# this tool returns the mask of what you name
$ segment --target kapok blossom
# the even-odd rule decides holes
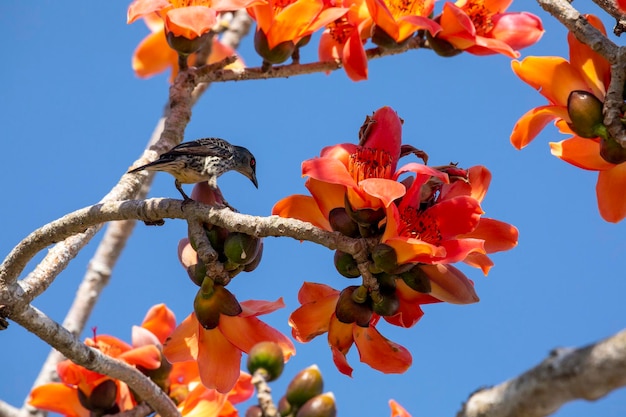
[[[435,19],[441,26],[441,30],[436,37],[450,43],[458,50],[463,50],[476,55],[486,55],[499,53],[515,59],[520,56],[519,50],[535,44],[542,37],[544,30],[540,18],[530,13],[524,12],[505,12],[513,0],[459,0],[455,3],[448,2],[444,3],[442,13]]]
[[[207,330],[199,323],[194,313],[190,314],[173,332],[164,347],[163,353],[170,362],[196,361],[199,367],[200,379],[205,387],[215,389],[219,392],[226,393],[232,389],[239,377],[242,353],[246,353],[257,343],[268,340],[279,344],[283,351],[285,361],[295,354],[295,349],[291,341],[280,332],[258,319],[257,316],[269,313],[285,306],[282,298],[273,302],[252,300],[241,302],[242,312],[236,316],[220,315],[217,327]]]
[[[596,194],[600,215],[608,222],[618,222],[626,217],[626,200],[623,191],[626,187],[626,163],[621,160],[607,161],[602,155],[603,141],[611,139],[579,137],[570,127],[572,122],[568,112],[568,99],[571,93],[580,91],[590,93],[603,103],[611,79],[609,62],[569,33],[568,38],[571,59],[547,56],[542,57],[532,56],[519,61],[512,61],[513,71],[524,81],[536,89],[548,100],[549,104],[531,109],[518,120],[511,135],[511,143],[518,149],[522,149],[530,143],[549,122],[554,121],[560,132],[574,136],[559,142],[551,142],[550,147],[553,155],[566,162],[583,169],[598,172]],[[587,15],[587,20],[606,35],[606,31],[601,21],[593,15]]]
[[[429,18],[434,8],[435,0],[366,0],[370,13],[375,24],[397,43],[401,43],[419,30],[426,30],[434,37],[442,28],[433,20]]]

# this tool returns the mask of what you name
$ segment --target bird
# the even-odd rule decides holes
[[[160,155],[157,160],[130,170],[128,174],[136,173],[144,170],[151,171],[161,171],[170,173],[175,179],[175,185],[185,201],[191,200],[184,191],[181,184],[188,184],[206,181],[212,189],[221,194],[217,185],[217,178],[224,173],[233,170],[238,172],[247,177],[258,189],[258,184],[256,176],[256,159],[246,147],[233,145],[221,138],[209,137],[181,143],[168,151]],[[224,201],[226,207],[229,204]]]

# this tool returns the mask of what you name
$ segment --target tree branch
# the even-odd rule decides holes
[[[519,376],[494,387],[483,389],[472,394],[456,417],[512,417],[516,416],[533,417],[549,416],[567,402],[577,399],[596,400],[621,387],[626,386],[626,329],[615,335],[598,343],[577,349],[556,349],[540,364]]]

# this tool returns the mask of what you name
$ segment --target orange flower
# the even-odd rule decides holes
[[[441,27],[434,21],[429,18],[434,8],[434,0],[366,0],[370,13],[375,24],[379,27],[396,42],[399,43],[405,40],[414,34],[417,30],[427,30],[433,36],[441,30]]]
[[[319,335],[328,332],[328,342],[331,348],[333,360],[339,371],[347,375],[351,376],[353,370],[348,364],[346,355],[354,343],[360,355],[360,360],[375,369],[385,373],[403,373],[410,367],[412,360],[410,353],[403,347],[383,337],[376,329],[376,325],[380,317],[374,314],[367,327],[362,327],[354,323],[344,323],[338,320],[335,313],[335,309],[340,293],[327,285],[305,282],[298,293],[298,300],[302,305],[292,313],[289,320],[293,337],[304,344]]]
[[[572,121],[568,112],[568,99],[573,91],[581,91],[593,94],[600,102],[604,101],[607,87],[610,81],[610,64],[603,58],[587,46],[581,43],[570,33],[568,37],[570,52],[569,61],[561,57],[528,57],[521,61],[512,61],[513,71],[524,81],[536,89],[548,100],[550,104],[532,109],[520,118],[513,129],[510,142],[518,149],[522,149],[530,143],[549,122],[554,121],[560,132],[575,135],[560,142],[550,142],[551,151],[553,155],[577,167],[587,170],[598,171],[596,194],[600,215],[608,222],[618,222],[626,217],[626,200],[622,191],[626,185],[626,163],[621,159],[607,161],[603,152],[603,141],[608,139],[594,138],[584,138],[575,134],[571,127]],[[590,23],[606,34],[603,24],[597,17],[588,14],[587,18]]]
[[[158,14],[164,21],[166,31],[171,34],[191,40],[195,39],[209,32],[217,22],[217,13],[223,11],[235,10],[248,7],[258,3],[263,0],[135,0],[129,5],[127,16],[127,23],[132,23],[139,18],[154,13]]]
[[[155,15],[147,15],[144,20],[152,33],[142,40],[135,50],[132,59],[132,67],[138,77],[145,78],[150,77],[171,68],[172,72],[170,78],[171,83],[179,72],[178,59],[178,53],[168,45],[164,31],[164,25],[161,19],[154,19]],[[231,48],[223,44],[214,36],[212,43],[211,52],[207,60],[206,64],[218,62],[230,56],[236,55],[236,52]],[[244,68],[244,63],[239,57],[236,62],[225,68]],[[191,54],[189,60],[194,63],[196,59],[196,54]]]
[[[218,326],[208,331],[202,327],[193,313],[184,320],[174,331],[166,343],[164,349],[164,354],[170,362],[177,362],[193,360],[197,361],[200,371],[200,379],[205,387],[215,389],[219,392],[225,393],[231,390],[239,377],[242,352],[248,352],[256,343],[267,340],[273,341],[281,345],[287,361],[295,352],[294,347],[290,340],[278,331],[259,320],[256,316],[269,313],[285,306],[281,298],[275,302],[257,301],[247,301],[240,303],[243,310],[238,316],[220,315]]]
[[[336,3],[348,8],[348,12],[344,15],[327,25],[321,36],[318,50],[320,61],[326,61],[341,60],[343,69],[352,81],[367,80],[367,58],[365,53],[364,44],[369,35],[371,21],[368,9],[364,0],[346,0]]]
[[[257,23],[257,30],[262,31],[266,38],[270,50],[284,42],[291,41],[295,45],[302,39],[334,21],[347,12],[347,9],[339,7],[329,7],[324,0],[270,0],[266,3],[255,5],[247,10]]]
[[[437,34],[437,38],[445,40],[458,49],[477,55],[484,55],[500,53],[513,58],[519,57],[519,50],[535,43],[542,37],[544,31],[541,20],[535,15],[525,12],[517,13],[505,12],[512,0],[460,0],[453,4],[448,2],[444,4],[442,14],[435,19],[440,23],[442,30]]]
[[[273,209],[273,213],[285,217],[291,217],[310,222],[327,230],[332,230],[328,219],[330,211],[334,208],[346,206],[345,195],[352,209],[357,210],[369,209],[374,210],[383,209],[405,193],[405,186],[396,180],[398,176],[414,168],[417,164],[409,164],[396,171],[401,152],[401,137],[402,121],[391,107],[383,107],[375,112],[366,122],[362,129],[365,133],[360,145],[346,143],[327,147],[323,149],[320,156],[303,162],[302,167],[302,174],[310,177],[305,184],[313,197],[298,195],[288,197],[278,202]]]
[[[38,408],[62,414],[68,417],[88,417],[91,411],[109,414],[131,409],[136,405],[136,401],[125,383],[86,369],[68,360],[58,363],[57,370],[61,382],[45,384],[35,388],[30,395],[29,404]],[[137,347],[131,346],[112,336],[100,335],[93,338],[87,338],[85,344],[96,349],[109,356],[122,360],[127,363],[148,370],[158,369],[161,364],[161,354],[156,344],[148,344],[145,337],[139,337]],[[151,327],[164,329],[152,321]]]
[[[389,401],[389,405],[391,409],[391,417],[411,417],[411,415],[398,403],[394,400],[392,399],[390,400]]]

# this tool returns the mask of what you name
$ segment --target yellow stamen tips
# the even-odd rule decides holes
[[[358,147],[356,152],[350,155],[348,168],[354,179],[358,183],[364,179],[373,178],[383,178],[388,179],[392,177],[391,167],[392,157],[388,152],[378,149],[363,147]]]
[[[435,220],[425,212],[419,210],[413,207],[408,207],[400,214],[400,218],[402,225],[399,231],[400,235],[421,240],[425,242],[437,245],[442,241],[442,237]]]
[[[394,18],[397,19],[404,16],[423,16],[425,8],[424,5],[424,0],[386,0],[385,2],[389,10]]]
[[[343,45],[347,40],[354,30],[354,25],[350,24],[345,16],[344,16],[327,25],[331,36],[338,44]]]
[[[492,19],[493,13],[484,4],[484,0],[469,0],[463,7],[463,9],[470,18],[476,29],[476,34],[481,36],[487,34],[492,30],[494,25]]]

